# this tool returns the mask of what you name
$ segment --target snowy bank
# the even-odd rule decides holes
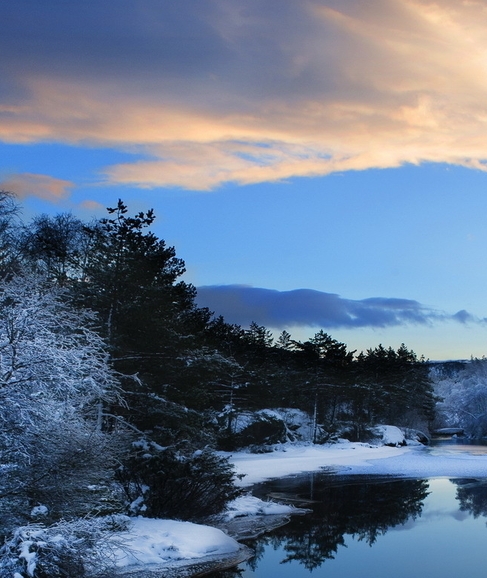
[[[130,576],[140,578],[147,577],[191,576],[206,568],[229,567],[249,558],[251,551],[217,528],[188,522],[138,517],[130,520],[130,526],[127,531],[115,534],[112,543],[107,544],[113,564],[117,569],[117,575]]]
[[[269,479],[278,478],[293,474],[324,470],[335,471],[339,469],[353,467],[366,467],[370,465],[368,460],[388,458],[401,455],[409,451],[406,447],[371,446],[370,444],[343,442],[329,445],[312,445],[302,446],[284,445],[273,452],[262,454],[254,454],[246,452],[235,452],[231,454],[224,454],[235,467],[237,474],[243,474],[244,478],[236,482],[242,486],[249,486]]]
[[[285,446],[271,453],[255,454],[244,452],[236,452],[232,454],[226,454],[238,474],[243,474],[244,478],[238,482],[242,486],[248,486],[268,480],[294,474],[321,471],[328,471],[332,473],[353,474],[388,475],[399,477],[487,477],[487,455],[455,454],[436,455],[431,449],[423,446],[403,447],[375,446],[368,444],[343,441],[334,445]]]
[[[487,455],[474,455],[467,453],[441,453],[423,446],[404,447],[374,446],[368,444],[343,441],[334,445],[283,446],[280,450],[264,454],[254,454],[243,452],[227,454],[239,474],[245,474],[245,478],[238,483],[247,486],[266,480],[293,474],[316,471],[345,474],[391,475],[397,477],[487,477]],[[118,565],[125,574],[138,578],[149,578],[150,574],[135,574],[136,569],[142,570],[142,563],[147,569],[164,566],[164,577],[176,576],[181,577],[196,574],[194,563],[228,559],[238,554],[239,543],[215,528],[180,522],[137,518],[125,539],[130,546],[130,554],[121,549]],[[229,504],[223,517],[231,524],[242,518],[250,519],[252,531],[265,530],[266,524],[262,519],[281,518],[284,522],[289,515],[304,512],[291,506],[262,501],[248,494],[241,497]],[[243,552],[244,558],[248,556],[248,552]],[[173,569],[178,574],[170,574]]]
[[[115,533],[105,547],[118,575],[140,578],[160,577],[162,572],[165,577],[174,576],[181,577],[195,575],[207,570],[219,570],[233,566],[250,557],[254,552],[240,544],[228,534],[228,529],[239,528],[238,533],[242,536],[241,525],[230,523],[237,519],[244,519],[248,522],[243,533],[255,535],[286,522],[291,514],[305,512],[295,507],[271,502],[267,502],[249,494],[244,495],[229,503],[226,510],[221,517],[221,527],[227,529],[227,533],[215,527],[187,522],[139,517],[135,518],[128,518],[129,528],[125,531]],[[262,522],[263,518],[269,519],[269,522]]]
[[[113,541],[106,546],[117,570],[117,575],[145,578],[160,577],[163,571],[165,578],[175,575],[179,578],[196,575],[205,570],[221,570],[235,565],[249,558],[254,552],[240,544],[231,536],[236,534],[239,538],[254,536],[287,522],[291,514],[301,514],[308,511],[288,505],[265,501],[246,493],[229,503],[226,509],[215,523],[221,528],[225,528],[225,532],[215,527],[187,522],[139,517],[129,519],[129,527],[127,531],[117,533],[113,535]]]
[[[237,472],[246,476],[239,484],[247,486],[269,479],[295,474],[314,471],[328,471],[332,473],[351,474],[389,475],[399,477],[487,477],[487,455],[474,455],[466,453],[438,453],[424,446],[402,447],[376,446],[343,441],[334,445],[283,446],[279,451],[263,454],[240,452],[225,454],[235,466]],[[159,577],[163,568],[165,578],[192,576],[202,569],[218,568],[215,564],[221,559],[227,567],[249,556],[248,550],[239,550],[240,546],[235,540],[216,528],[184,522],[136,518],[123,538],[128,547],[120,547],[117,554],[117,564],[122,574],[138,578]],[[230,525],[243,517],[250,521],[252,533],[266,528],[265,518],[272,525],[272,519],[285,521],[289,515],[304,512],[291,506],[262,501],[250,495],[245,495],[230,503],[223,516]]]

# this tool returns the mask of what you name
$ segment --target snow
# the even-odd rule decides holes
[[[403,433],[398,427],[389,425],[378,425],[373,428],[372,432],[382,439],[382,444],[390,446],[399,446],[405,444],[405,438]]]
[[[44,505],[40,505],[38,506],[37,506],[32,509],[30,514],[32,518],[47,516],[48,512],[48,508]]]
[[[339,443],[327,445],[285,445],[279,450],[264,454],[251,454],[244,451],[226,455],[235,466],[237,472],[246,474],[240,485],[247,486],[269,479],[298,473],[324,470],[344,474],[392,475],[399,477],[487,477],[487,455],[474,455],[466,453],[443,453],[439,456],[424,446],[402,447],[376,446],[363,443],[353,443],[343,440]],[[191,523],[168,520],[157,520],[139,517],[131,520],[130,530],[116,536],[115,556],[117,566],[122,567],[140,566],[146,564],[168,566],[175,561],[202,559],[209,556],[222,557],[237,552],[240,546],[237,542],[216,528]],[[229,504],[223,518],[230,520],[240,516],[247,516],[281,514],[288,515],[293,513],[294,507],[271,502],[265,502],[247,493]],[[394,427],[388,425],[382,432],[384,441],[396,443],[399,439]],[[121,537],[125,545],[118,546]]]
[[[244,487],[269,479],[298,473],[324,470],[331,473],[350,474],[389,475],[399,477],[429,478],[434,477],[487,477],[487,454],[441,451],[421,446],[405,446],[401,447],[379,446],[342,440],[338,443],[326,445],[304,445],[288,444],[273,452],[262,454],[252,454],[245,452],[225,454],[235,466],[238,473],[245,474],[245,478],[239,483]],[[144,568],[155,568],[162,573],[197,562],[215,561],[237,555],[241,549],[240,544],[222,531],[213,527],[187,522],[136,517],[127,519],[129,525],[127,530],[113,533],[103,547],[122,573]],[[262,501],[250,494],[246,494],[229,503],[223,517],[227,522],[242,516],[273,515],[290,515],[296,510],[291,506]],[[35,566],[35,554],[29,551],[30,544],[27,538],[19,555],[26,561],[27,573],[33,573]],[[384,441],[396,444],[399,440],[398,433],[390,426],[382,426],[381,433]]]
[[[283,515],[292,514],[297,510],[292,506],[285,505],[274,502],[266,502],[250,494],[246,494],[237,498],[228,504],[225,514],[225,518],[227,521],[237,517],[256,515]]]
[[[424,446],[402,447],[374,446],[367,444],[342,441],[341,443],[320,446],[316,445],[301,446],[285,445],[279,450],[264,454],[253,454],[245,452],[225,454],[234,465],[238,474],[244,474],[244,478],[237,483],[242,486],[247,486],[267,480],[294,474],[316,471],[327,471],[343,474],[355,474],[388,475],[402,477],[487,477],[487,455],[474,455],[463,453],[436,455]]]
[[[173,561],[184,560],[193,560],[213,556],[223,556],[237,552],[240,548],[239,544],[220,530],[212,527],[186,522],[138,517],[130,520],[130,526],[127,531],[116,534],[110,549],[110,553],[117,567],[137,566],[149,564],[165,565]]]
[[[388,458],[407,452],[407,448],[375,447],[368,444],[343,442],[331,445],[283,445],[282,448],[270,453],[260,454],[254,454],[246,452],[238,452],[231,454],[224,454],[234,466],[237,474],[243,474],[244,478],[236,482],[241,486],[249,486],[269,479],[282,477],[293,474],[306,472],[317,471],[330,468],[335,470],[341,467],[366,467],[370,459]]]

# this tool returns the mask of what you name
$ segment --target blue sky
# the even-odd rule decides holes
[[[322,328],[358,351],[381,343],[397,347],[401,342],[432,359],[462,358],[487,354],[487,268],[485,264],[487,197],[487,2],[429,2],[425,0],[340,0],[281,0],[279,8],[265,0],[202,0],[119,2],[117,6],[100,1],[79,4],[20,0],[0,7],[3,22],[9,22],[0,41],[0,187],[17,193],[27,222],[33,214],[69,211],[86,219],[101,215],[121,197],[133,212],[153,207],[158,217],[154,229],[187,263],[186,279],[201,288],[199,300],[228,319],[245,325],[252,320],[304,340]]]

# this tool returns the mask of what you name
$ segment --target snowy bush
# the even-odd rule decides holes
[[[117,472],[118,479],[124,488],[131,513],[140,513],[149,517],[164,517],[188,520],[198,520],[223,510],[228,501],[233,500],[241,493],[234,485],[235,475],[233,468],[227,460],[208,450],[198,451],[190,455],[185,455],[173,449],[162,448],[151,442],[139,442],[132,455]]]
[[[255,411],[234,412],[233,427],[230,433],[225,429],[220,430],[219,446],[222,450],[231,451],[239,448],[248,447],[260,451],[264,450],[269,446],[281,443],[292,442],[309,442],[322,443],[330,437],[320,424],[314,422],[312,417],[305,411],[294,408],[280,408],[276,409],[263,409]],[[225,409],[217,418],[220,424],[225,422]]]
[[[220,434],[219,443],[219,448],[230,451],[238,448],[252,446],[264,446],[287,442],[287,432],[285,424],[281,415],[275,411],[264,409],[254,412],[241,412],[236,414],[234,418],[234,428],[230,433],[226,429]]]
[[[112,536],[127,529],[129,520],[126,516],[108,516],[110,517],[81,519],[73,522],[61,522],[48,527],[40,525],[31,525],[20,527],[7,538],[0,550],[0,578],[81,578],[88,576],[107,575],[106,570],[112,566],[111,561],[113,549],[123,546]]]
[[[398,427],[389,425],[378,425],[370,429],[372,436],[373,441],[377,441],[380,445],[384,445],[388,446],[397,447],[406,445],[406,441],[404,433]]]

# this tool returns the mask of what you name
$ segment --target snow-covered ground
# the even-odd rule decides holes
[[[239,452],[228,455],[237,472],[246,476],[238,482],[242,486],[248,486],[265,480],[299,473],[324,470],[346,474],[388,475],[425,478],[430,477],[487,477],[487,455],[472,455],[465,453],[455,453],[440,455],[435,455],[427,448],[423,446],[404,447],[372,446],[368,444],[344,442],[336,444],[321,446],[283,446],[280,450],[264,454],[254,454]]]
[[[227,454],[239,473],[246,474],[240,485],[249,486],[264,480],[304,472],[326,470],[348,474],[388,475],[427,478],[432,477],[487,477],[487,455],[472,455],[465,453],[455,453],[435,455],[423,446],[402,447],[373,446],[361,443],[343,442],[325,446],[285,446],[271,453],[255,454],[240,452]],[[127,547],[116,547],[114,551],[117,565],[121,570],[131,574],[138,568],[164,570],[169,577],[175,568],[181,577],[181,568],[194,562],[238,557],[240,546],[237,542],[216,528],[183,522],[134,518],[128,532],[117,536],[117,541],[121,538]],[[229,520],[237,516],[248,515],[285,514],[294,512],[292,507],[264,502],[250,495],[244,495],[229,506],[226,516]]]
[[[107,554],[117,568],[119,574],[139,575],[138,571],[145,576],[160,576],[163,571],[165,576],[183,576],[198,572],[206,565],[224,561],[226,565],[239,563],[249,557],[252,552],[219,529],[210,526],[178,521],[138,517],[129,519],[129,527],[126,531],[114,533],[111,539],[104,544]],[[261,515],[289,515],[298,510],[292,506],[263,501],[247,493],[229,504],[222,520],[230,521],[237,517]]]

